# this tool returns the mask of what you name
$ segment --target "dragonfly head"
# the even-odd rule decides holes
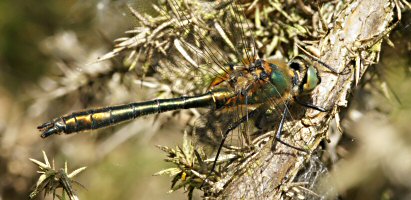
[[[294,69],[293,88],[293,92],[296,94],[307,94],[314,90],[316,86],[320,84],[320,78],[318,74],[316,69],[314,67],[312,62],[302,56],[296,56],[291,62],[290,60],[289,66],[293,71]]]

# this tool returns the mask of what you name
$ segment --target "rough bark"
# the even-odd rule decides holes
[[[325,137],[331,121],[339,111],[339,107],[347,107],[348,97],[351,91],[368,67],[378,61],[379,48],[375,49],[385,35],[389,32],[392,25],[395,3],[389,0],[364,0],[360,1],[353,1],[348,4],[344,11],[339,14],[334,21],[327,35],[321,39],[319,48],[321,52],[320,60],[327,64],[340,73],[334,74],[316,62],[316,67],[320,69],[321,83],[312,94],[313,103],[330,110],[329,112],[321,112],[311,109],[305,113],[305,117],[294,124],[300,131],[285,140],[299,141],[296,143],[308,145],[313,153]],[[277,145],[273,152],[271,142],[267,142],[263,148],[244,162],[242,166],[247,166],[245,172],[233,172],[231,181],[225,185],[218,199],[277,199],[284,198],[285,190],[291,186],[297,174],[311,158],[311,154],[306,154],[282,145]]]

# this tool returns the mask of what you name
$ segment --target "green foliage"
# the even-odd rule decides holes
[[[75,184],[81,185],[73,179],[75,176],[86,169],[86,167],[82,167],[77,169],[70,173],[68,173],[67,162],[65,162],[65,168],[56,170],[54,164],[54,159],[51,166],[50,163],[45,152],[43,150],[44,163],[34,159],[30,159],[33,163],[37,164],[40,169],[39,174],[41,174],[37,182],[36,187],[30,195],[30,199],[36,198],[40,193],[44,191],[45,196],[50,193],[52,193],[54,199],[56,196],[60,199],[66,199],[65,195],[68,195],[69,200],[78,200],[78,198],[74,191],[72,185]],[[56,190],[59,188],[62,188],[62,192],[61,195],[56,194]]]
[[[208,165],[204,162],[206,158],[206,155],[204,151],[193,143],[188,137],[185,132],[183,140],[183,147],[178,146],[174,148],[175,149],[163,146],[158,146],[161,150],[167,153],[167,158],[164,160],[171,163],[176,166],[156,172],[155,175],[167,175],[173,177],[172,180],[171,189],[169,192],[175,191],[183,187],[188,192],[188,196],[191,200],[194,189],[199,189],[204,185],[204,181],[209,173],[209,169]]]

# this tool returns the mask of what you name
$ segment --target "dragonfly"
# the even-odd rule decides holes
[[[241,125],[259,117],[264,112],[273,108],[281,117],[275,137],[278,142],[301,151],[307,150],[284,142],[280,137],[287,117],[291,115],[288,106],[295,102],[304,106],[325,112],[325,109],[303,101],[299,98],[311,93],[321,81],[319,75],[312,61],[322,62],[310,56],[300,55],[287,62],[279,60],[260,58],[256,51],[257,45],[253,38],[248,40],[245,35],[245,28],[240,22],[245,17],[233,1],[229,6],[236,14],[230,16],[238,22],[237,26],[231,28],[235,29],[231,35],[236,35],[238,39],[234,40],[236,60],[232,59],[221,50],[205,40],[205,36],[199,33],[191,31],[189,13],[175,12],[176,25],[191,34],[202,48],[203,59],[210,61],[217,66],[217,70],[206,65],[200,66],[195,63],[189,68],[194,70],[201,69],[213,77],[205,92],[197,95],[185,96],[125,104],[81,111],[61,116],[44,123],[37,127],[43,138],[58,134],[68,134],[89,131],[115,125],[144,116],[171,111],[196,108],[208,108],[212,111],[236,110],[240,115],[227,125],[223,131],[213,164],[211,168],[211,173],[215,169],[218,158],[229,134]],[[182,10],[176,1],[171,1],[170,7],[175,10]],[[197,52],[196,48],[183,42],[188,49]],[[220,32],[221,26],[215,26]],[[329,68],[326,64],[322,63],[325,67]]]

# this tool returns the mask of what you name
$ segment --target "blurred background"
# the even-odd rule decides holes
[[[87,188],[75,187],[80,199],[181,199],[186,196],[181,192],[167,193],[170,187],[170,178],[163,176],[154,177],[151,175],[169,166],[163,161],[165,154],[154,146],[158,144],[174,146],[180,143],[184,125],[179,126],[179,118],[172,118],[169,123],[160,123],[161,119],[167,119],[167,115],[154,121],[155,116],[142,119],[118,128],[109,128],[98,133],[93,132],[85,135],[55,137],[45,140],[41,139],[36,126],[57,116],[89,107],[97,107],[154,98],[153,92],[144,92],[136,77],[138,72],[123,76],[129,70],[118,60],[95,63],[98,58],[111,50],[114,40],[136,25],[136,20],[131,15],[126,5],[130,4],[141,12],[153,12],[150,1],[116,1],[104,0],[82,1],[73,0],[65,1],[46,0],[41,2],[17,1],[0,1],[0,181],[0,199],[28,199],[30,193],[33,189],[39,176],[36,172],[39,168],[28,159],[33,158],[43,162],[42,150],[45,151],[50,160],[55,159],[56,170],[64,167],[64,162],[68,161],[69,172],[86,165],[88,169],[75,179]],[[161,132],[159,123],[164,127]]]
[[[361,82],[354,90],[348,108],[339,113],[342,120],[343,135],[333,134],[334,139],[339,142],[327,144],[327,153],[330,157],[332,165],[331,176],[336,185],[337,190],[344,199],[411,199],[411,180],[408,176],[411,172],[411,128],[410,124],[411,116],[411,93],[409,88],[411,84],[411,27],[411,11],[403,9],[401,22],[390,35],[388,40],[383,43],[379,63],[370,67]]]
[[[141,81],[142,68],[129,73],[120,56],[108,61],[95,63],[96,59],[112,49],[114,40],[123,36],[125,32],[137,24],[125,5],[129,3],[140,12],[154,13],[149,1],[126,1],[94,0],[85,2],[76,0],[60,1],[44,0],[40,2],[16,1],[0,1],[0,199],[27,199],[39,176],[36,172],[37,166],[28,160],[32,158],[42,161],[42,149],[46,152],[49,158],[55,160],[56,168],[62,168],[67,160],[69,171],[85,166],[89,167],[75,179],[87,188],[75,187],[80,199],[184,199],[187,195],[180,191],[169,194],[170,178],[165,176],[152,177],[154,173],[170,166],[162,160],[166,157],[155,145],[175,146],[181,144],[183,131],[191,118],[189,113],[167,113],[157,116],[145,117],[123,125],[85,134],[57,136],[42,140],[36,127],[43,122],[71,111],[155,98],[159,96],[158,89],[163,85],[153,84],[146,78],[144,88]],[[338,180],[335,186],[343,199],[411,199],[411,129],[410,125],[411,117],[410,67],[411,61],[411,15],[409,11],[403,13],[402,22],[389,37],[393,45],[384,44],[379,64],[373,66],[353,93],[349,108],[341,111],[343,135],[334,129],[331,138],[334,143],[327,144],[325,158],[329,162],[330,175]]]

